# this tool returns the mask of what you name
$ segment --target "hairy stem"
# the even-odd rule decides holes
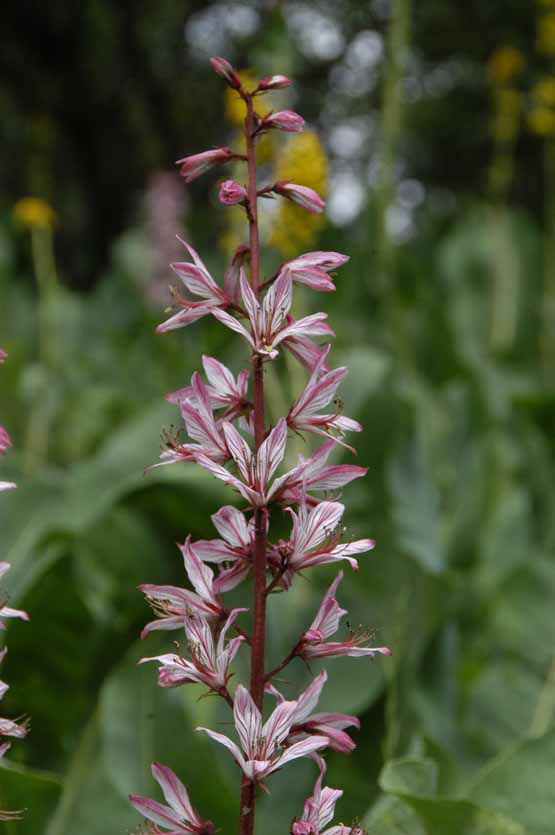
[[[251,654],[251,676],[250,689],[254,702],[262,711],[263,703],[265,676],[264,671],[265,647],[266,593],[266,520],[267,508],[257,508],[255,512],[254,582],[253,605],[253,620]],[[251,269],[251,283],[256,296],[259,297],[259,237],[257,213],[257,186],[254,131],[256,127],[252,97],[245,93],[244,98],[247,108],[245,128],[247,151],[248,183],[248,210]],[[265,435],[264,404],[264,383],[262,359],[254,353],[253,357],[254,387],[254,436],[255,450],[258,451]],[[255,807],[256,796],[254,783],[244,777],[241,792],[240,827],[240,835],[251,835],[254,831]]]

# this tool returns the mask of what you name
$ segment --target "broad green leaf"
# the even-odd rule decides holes
[[[0,809],[13,810],[25,810],[22,820],[1,824],[2,831],[9,835],[44,835],[44,824],[57,802],[61,791],[61,784],[58,777],[50,773],[31,769],[2,760],[0,760]]]
[[[420,796],[434,796],[437,791],[437,783],[438,777],[436,763],[431,759],[419,759],[407,757],[390,761],[384,767],[380,776],[380,787],[386,792],[394,794],[412,794]]]
[[[525,826],[531,835],[552,835],[555,818],[555,784],[552,765],[555,761],[555,730],[550,730],[543,737],[526,740],[516,745],[506,751],[486,766],[478,776],[470,792],[470,796],[476,801],[512,817]]]
[[[380,775],[380,785],[383,790],[400,798],[413,810],[420,820],[427,835],[438,835],[445,832],[451,835],[528,835],[527,831],[518,822],[487,808],[483,808],[467,800],[433,797],[436,788],[437,770],[434,762],[428,759],[405,758],[388,762]]]
[[[392,502],[392,511],[397,539],[403,552],[415,559],[424,570],[437,574],[445,567],[446,555],[441,534],[438,494],[426,466],[421,447],[415,443],[403,447],[391,460],[388,472],[388,481]]]
[[[103,835],[108,827],[130,831],[132,826],[136,823],[136,815],[128,802],[118,794],[103,771],[99,753],[99,732],[97,715],[94,715],[84,729],[81,740],[69,762],[63,785],[63,791],[58,804],[48,822],[44,835],[72,835],[77,831],[91,835]]]
[[[229,708],[214,697],[199,699],[206,689],[197,684],[170,690],[157,687],[157,664],[151,663],[137,666],[139,657],[160,653],[160,642],[154,650],[152,637],[132,648],[121,664],[108,678],[101,691],[99,706],[99,719],[101,739],[101,772],[121,798],[126,799],[130,792],[159,798],[159,789],[150,774],[150,763],[158,761],[172,768],[189,788],[193,804],[208,818],[224,829],[228,828],[235,813],[240,774],[234,762],[203,734],[193,732],[198,725],[217,728],[219,723],[230,720]],[[161,651],[168,651],[167,634]]]

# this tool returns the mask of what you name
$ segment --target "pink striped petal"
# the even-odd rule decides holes
[[[256,756],[257,748],[262,732],[262,720],[260,712],[247,689],[239,684],[235,693],[233,714],[236,728],[243,748],[249,760]]]
[[[174,811],[184,819],[191,822],[201,825],[202,821],[192,808],[187,790],[183,784],[171,769],[167,767],[155,762],[151,767],[153,777],[158,782],[163,793],[166,801]]]

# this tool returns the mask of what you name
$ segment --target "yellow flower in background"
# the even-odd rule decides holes
[[[555,112],[546,107],[535,107],[528,113],[528,125],[533,132],[543,136],[555,136]]]
[[[13,215],[16,221],[30,228],[43,228],[52,229],[57,221],[57,215],[55,211],[48,202],[40,198],[32,197],[26,197],[17,201],[13,208]]]
[[[555,55],[555,12],[550,12],[539,17],[537,29],[536,46],[538,51],[549,56]]]
[[[520,74],[524,68],[526,62],[523,54],[517,48],[510,46],[504,46],[495,50],[490,57],[487,66],[488,76],[493,83],[499,85],[507,84]]]
[[[493,134],[496,139],[502,141],[508,141],[514,139],[518,131],[522,100],[521,94],[515,88],[502,88],[496,92],[495,100],[496,104],[495,113],[493,121]]]
[[[547,76],[540,79],[534,86],[531,93],[532,103],[530,111],[527,118],[529,127],[533,132],[545,137],[551,136],[555,136],[555,76]]]
[[[225,93],[225,118],[232,124],[241,128],[246,116],[246,107],[245,103],[234,89],[227,87]],[[248,90],[252,90],[258,85],[258,79],[255,73],[250,70],[242,70],[238,74],[244,87]],[[257,96],[255,100],[257,112],[264,117],[271,109],[266,96]]]
[[[540,103],[547,106],[555,106],[555,76],[546,76],[535,84],[532,90],[532,96]]]
[[[288,180],[312,188],[325,197],[327,193],[329,169],[326,153],[316,133],[306,131],[289,139],[277,161],[275,180]],[[313,245],[325,220],[322,215],[309,215],[302,207],[282,199],[271,233],[270,242],[284,257],[291,257],[301,250],[309,248]]]

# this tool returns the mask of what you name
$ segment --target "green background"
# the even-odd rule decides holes
[[[179,419],[162,395],[187,383],[203,352],[223,359],[236,372],[249,363],[245,347],[211,319],[162,337],[153,334],[168,299],[158,264],[164,248],[153,231],[166,215],[152,203],[152,177],[181,156],[232,140],[232,128],[223,116],[223,86],[206,64],[213,51],[264,74],[286,71],[298,83],[288,99],[321,135],[331,166],[330,205],[342,182],[348,208],[331,213],[310,247],[350,253],[351,261],[337,274],[335,294],[297,293],[296,314],[326,310],[337,335],[331,363],[351,369],[341,391],[346,413],[365,425],[353,442],[369,475],[344,490],[349,537],[374,536],[377,550],[361,558],[358,575],[348,569],[338,597],[353,624],[364,624],[395,651],[391,660],[331,659],[321,708],[357,713],[363,723],[353,755],[328,754],[328,785],[345,789],[335,822],[359,819],[371,835],[551,835],[555,829],[553,473],[554,358],[554,138],[529,131],[526,119],[535,82],[552,74],[551,58],[537,50],[536,29],[547,6],[518,3],[373,2],[255,3],[87,2],[75,7],[56,1],[33,11],[27,2],[7,3],[0,94],[3,106],[0,223],[0,345],[10,354],[0,373],[1,415],[15,446],[2,461],[2,478],[19,482],[0,502],[0,558],[13,564],[5,586],[12,603],[30,611],[31,624],[12,622],[2,677],[12,685],[2,704],[3,716],[31,715],[32,733],[14,746],[0,771],[0,808],[28,808],[23,821],[0,825],[8,835],[92,835],[134,831],[141,820],[127,802],[129,792],[159,797],[147,767],[154,758],[174,768],[190,789],[194,805],[226,834],[236,829],[239,774],[228,754],[191,729],[200,724],[227,731],[227,708],[195,687],[158,690],[152,665],[136,666],[139,657],[169,650],[168,635],[137,638],[150,613],[136,586],[143,582],[183,584],[182,562],[174,542],[216,535],[209,518],[232,494],[190,465],[142,471],[158,459],[161,431]],[[223,171],[161,195],[168,216],[199,250],[219,281],[227,263],[220,245],[231,210],[218,208],[215,186]],[[277,663],[311,618],[334,572],[322,567],[269,605],[269,663]],[[510,139],[491,136],[498,92],[487,75],[487,60],[496,47],[518,46],[526,64],[516,83],[523,109]],[[313,764],[298,761],[271,780],[272,795],[260,801],[259,832],[284,834],[312,788]],[[58,213],[53,235],[57,282],[52,283],[48,232],[31,233],[14,219],[13,204],[27,194],[44,198]],[[293,363],[269,374],[270,415],[275,420],[303,385],[304,375]],[[297,661],[288,673],[287,695],[308,684],[312,675]],[[281,257],[265,250],[262,270],[270,275]],[[238,656],[237,673],[246,676],[245,656]],[[232,598],[248,605],[248,587]],[[294,438],[297,453],[314,446]]]

